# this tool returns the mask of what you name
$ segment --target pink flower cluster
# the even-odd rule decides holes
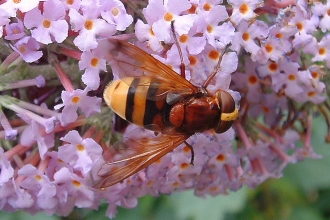
[[[28,0],[2,0],[0,4],[0,26],[1,48],[9,48],[1,54],[0,75],[0,139],[7,140],[0,143],[0,210],[9,212],[24,210],[33,213],[43,211],[49,214],[68,215],[74,207],[97,209],[101,200],[105,200],[109,205],[106,215],[111,218],[115,216],[118,206],[129,208],[135,207],[139,198],[147,194],[156,195],[191,189],[199,196],[226,194],[228,190],[238,190],[244,185],[255,187],[270,177],[280,178],[286,165],[308,158],[319,158],[311,146],[313,114],[312,105],[319,105],[323,115],[329,121],[329,104],[322,104],[327,100],[326,85],[322,80],[330,65],[330,23],[329,19],[330,3],[296,1],[228,0],[226,5],[222,0],[151,0],[147,1],[111,0],[50,0],[46,1]],[[186,79],[200,87],[215,68],[218,72],[206,89],[212,93],[221,88],[230,92],[240,105],[239,116],[232,128],[222,134],[207,131],[192,136],[187,141],[195,150],[194,166],[190,164],[191,152],[188,146],[182,145],[142,171],[117,184],[102,190],[92,188],[91,176],[99,174],[96,163],[102,161],[102,152],[119,136],[113,131],[112,115],[102,103],[102,94],[106,79],[123,77],[108,53],[109,46],[107,39],[113,37],[128,40],[136,39],[135,44],[175,70],[179,73],[181,62],[173,34],[178,40],[185,68]],[[124,135],[136,132],[136,125],[130,125],[126,129]],[[220,54],[226,48],[226,52],[217,67]],[[136,136],[150,135],[146,130]],[[174,20],[174,34],[170,28]],[[109,62],[112,72],[107,66]],[[303,144],[298,146],[300,140]]]

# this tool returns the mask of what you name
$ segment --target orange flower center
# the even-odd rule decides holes
[[[219,56],[220,56],[219,52],[215,50],[211,50],[208,55],[209,58],[213,60],[218,60]]]
[[[203,5],[203,9],[206,11],[210,11],[212,7],[209,3],[207,3]]]
[[[245,14],[249,11],[249,6],[245,3],[243,4],[239,7],[239,9],[240,13],[244,15]]]
[[[99,59],[94,57],[91,61],[90,64],[91,62],[91,66],[96,67],[98,65]]]
[[[324,48],[320,48],[319,50],[319,54],[322,56],[326,54],[326,49]]]
[[[250,38],[250,37],[249,33],[246,33],[246,32],[242,34],[242,38],[244,41],[248,41]]]
[[[210,25],[208,25],[207,28],[208,33],[212,33],[213,31],[213,27]]]
[[[221,162],[225,161],[226,157],[224,154],[219,154],[216,159],[217,161]]]
[[[171,13],[167,12],[164,16],[164,20],[169,22],[173,20],[174,17]]]
[[[86,20],[84,25],[85,29],[90,30],[93,28],[93,21],[91,20]]]
[[[192,66],[197,64],[197,60],[196,57],[192,56],[188,56],[190,57],[188,58],[190,63],[191,66],[192,64]]]
[[[184,169],[188,167],[190,165],[187,163],[182,163],[180,167],[182,168],[180,169]]]
[[[78,96],[74,96],[73,98],[72,96],[71,102],[76,104],[79,103],[80,99],[80,97]]]
[[[74,185],[77,187],[80,187],[81,185],[81,183],[79,181],[73,180],[72,183]]]
[[[296,75],[294,74],[290,74],[288,77],[289,80],[291,81],[295,81],[296,79]]]
[[[112,8],[111,12],[113,16],[117,16],[119,13],[119,9],[117,7],[113,7],[115,8]]]
[[[273,72],[276,72],[278,70],[278,66],[277,63],[273,62],[272,61],[269,65],[269,69]]]
[[[257,83],[258,81],[257,77],[253,75],[251,75],[248,79],[249,83],[253,85]]]
[[[265,47],[266,51],[269,53],[273,52],[274,48],[271,44],[266,44]]]
[[[188,40],[188,36],[185,34],[184,34],[180,36],[179,41],[182,43],[186,43]]]
[[[51,21],[47,19],[46,18],[43,22],[43,26],[46,28],[49,28],[51,24]]]
[[[80,151],[84,151],[85,149],[84,145],[80,144],[76,145],[77,150]]]

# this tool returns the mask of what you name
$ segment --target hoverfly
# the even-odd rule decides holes
[[[193,149],[185,140],[197,132],[201,132],[212,129],[217,133],[225,132],[231,127],[238,114],[238,110],[232,96],[227,92],[220,89],[213,95],[207,91],[207,86],[218,70],[214,70],[202,87],[195,86],[185,79],[183,59],[181,54],[181,76],[168,66],[159,61],[143,50],[127,42],[116,39],[108,39],[113,46],[108,59],[113,70],[117,72],[122,78],[109,83],[104,92],[104,99],[109,107],[122,118],[145,129],[153,131],[158,134],[154,137],[141,137],[128,138],[118,143],[116,147],[123,146],[131,153],[119,159],[107,158],[104,153],[104,161],[97,175],[99,179],[93,188],[104,188],[118,183],[153,163],[182,143],[190,147],[192,155],[191,163],[193,163]],[[176,42],[180,55],[181,51]],[[217,64],[220,65],[221,56]]]

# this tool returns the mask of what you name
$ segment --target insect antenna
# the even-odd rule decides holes
[[[224,50],[219,57],[218,62],[212,73],[211,73],[202,86],[202,87],[206,89],[209,84],[214,77],[220,69],[221,67],[221,63],[223,56],[226,52],[228,48],[230,45],[229,43],[224,49]]]
[[[183,55],[178,41],[175,33],[174,24],[174,20],[172,20],[171,23],[171,29],[174,39],[174,41],[179,53],[181,63],[180,66],[181,75],[184,79],[185,77],[185,67],[183,59]]]

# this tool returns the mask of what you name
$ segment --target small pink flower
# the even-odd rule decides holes
[[[320,16],[320,22],[319,26],[323,32],[330,30],[330,17],[328,13],[327,12],[330,8],[330,2],[327,1],[326,4],[322,4],[321,2],[315,2],[313,7],[312,8],[313,13],[316,15]]]
[[[89,117],[96,113],[101,111],[100,110],[101,98],[87,96],[88,88],[86,88],[83,90],[78,89],[70,93],[66,91],[62,91],[62,95],[61,93],[63,104],[56,105],[55,108],[58,109],[64,107],[62,111],[62,119],[65,123],[69,123],[74,121],[76,120],[78,116],[77,111],[79,107],[84,113],[85,113],[87,117]]]
[[[232,22],[236,25],[239,25],[242,20],[248,21],[251,20],[257,16],[254,12],[255,9],[262,6],[263,5],[263,1],[259,0],[247,0],[249,1],[243,0],[229,0],[228,2],[233,8],[233,12],[230,18]]]
[[[40,51],[37,50],[41,47],[40,46],[36,40],[34,38],[26,36],[27,37],[24,37],[18,41],[16,43],[12,48],[19,53],[26,62],[30,63],[36,61],[41,58],[41,56],[44,54]]]
[[[105,20],[99,18],[100,12],[94,8],[92,6],[89,10],[87,7],[83,14],[81,14],[77,11],[73,9],[70,9],[69,14],[71,26],[74,31],[79,32],[78,36],[74,39],[74,43],[80,50],[85,51],[91,50],[96,48],[98,44],[96,39],[99,37],[104,37],[104,38],[112,36],[116,31],[115,25],[107,23]]]
[[[48,150],[54,147],[55,141],[55,137],[54,133],[44,134],[44,130],[42,126],[36,122],[32,120],[28,123],[30,124],[22,133],[20,139],[20,143],[24,146],[29,147],[36,143],[37,141],[40,157],[44,159],[46,154]]]
[[[110,1],[105,1],[103,2],[101,15],[103,19],[107,21],[109,24],[113,24],[116,26],[116,30],[123,31],[133,22],[133,17],[130,15],[126,13],[126,10],[122,2],[118,0],[114,0]]]
[[[94,199],[95,195],[93,189],[87,187],[83,181],[84,179],[75,174],[67,168],[63,167],[54,174],[54,184],[56,184],[56,190],[58,199],[60,203],[68,205],[68,207],[72,207],[76,206],[80,208],[90,208],[94,206]]]
[[[5,155],[4,156],[4,151],[2,147],[0,147],[0,170],[1,168],[0,177],[0,188],[6,183],[11,181],[9,180],[13,177],[14,173],[14,170],[10,163],[7,159]]]
[[[159,52],[164,49],[163,48],[163,47],[158,39],[154,33],[153,33],[151,24],[145,24],[140,20],[138,20],[135,25],[135,32],[136,36],[141,42],[148,41],[147,46],[148,47],[149,47],[154,51]]]
[[[82,139],[77,131],[73,130],[68,133],[63,137],[60,139],[71,144],[66,144],[60,147],[58,151],[58,158],[66,162],[72,167],[77,170],[81,171],[84,176],[90,171],[92,166],[95,162],[100,156],[102,152],[102,148],[91,138]]]
[[[7,0],[7,1],[0,5],[0,9],[2,9],[6,11],[9,15],[11,17],[15,17],[16,15],[16,11],[18,10],[22,12],[27,12],[38,6],[39,2],[39,0],[23,0],[17,1],[11,0]]]
[[[83,82],[92,90],[96,90],[99,86],[100,82],[99,72],[102,71],[106,72],[106,63],[105,59],[101,56],[97,54],[97,51],[87,52],[87,51],[82,53],[81,59],[79,62],[79,67],[81,70],[85,69],[85,72],[82,77]]]
[[[164,6],[160,0],[151,0],[148,5],[144,11],[144,14],[148,22],[151,22],[153,32],[159,41],[163,41],[168,42],[172,39],[171,35],[170,26],[171,21],[175,20],[175,31],[180,35],[188,33],[194,22],[197,18],[197,16],[192,14],[180,15],[183,11],[188,10],[191,6],[188,0],[181,0],[179,4],[176,0],[170,0],[166,2]]]
[[[5,28],[6,34],[5,39],[8,40],[17,40],[25,36],[24,27],[22,21],[19,19],[17,19],[17,23],[12,22],[12,23],[6,25]]]
[[[26,28],[31,29],[32,36],[39,42],[44,44],[48,44],[54,41],[61,43],[67,38],[68,34],[68,24],[66,20],[64,20],[65,12],[64,6],[60,1],[56,0],[49,0],[44,3],[43,12],[36,8],[26,13],[24,20],[24,24]]]
[[[57,206],[58,202],[58,200],[56,197],[56,189],[55,184],[50,181],[47,175],[46,175],[40,171],[39,171],[33,166],[29,164],[28,164],[24,166],[18,171],[18,175],[26,177],[20,184],[20,187],[26,190],[31,192],[35,195],[37,195],[36,198],[36,203],[43,209],[53,209]]]
[[[312,38],[313,36],[309,33],[312,33],[316,28],[319,24],[319,18],[315,15],[307,14],[304,8],[296,6],[292,8],[292,13],[293,11],[294,15],[290,20],[288,24],[290,26],[295,26],[298,28],[298,32],[294,35],[294,38],[292,43],[294,47],[298,47],[302,45],[306,45]]]
[[[241,47],[242,47],[248,52],[252,54],[252,60],[255,61],[255,57],[258,52],[260,48],[260,46],[254,41],[257,39],[264,39],[267,37],[268,33],[268,27],[265,22],[259,21],[253,22],[250,26],[247,22],[243,21],[242,21],[238,27],[237,26],[238,31],[235,35],[234,39],[233,40],[233,45],[231,48],[236,51],[240,51]]]
[[[329,46],[330,40],[330,35],[328,34],[321,39],[319,43],[317,43],[313,49],[314,53],[314,58],[313,56],[312,61],[325,61],[328,68],[329,66],[330,68],[330,44]]]

